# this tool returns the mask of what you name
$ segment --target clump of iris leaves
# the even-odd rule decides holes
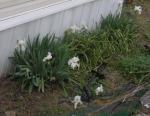
[[[129,56],[129,54],[135,53],[135,48],[138,46],[136,41],[138,33],[137,26],[133,20],[125,16],[114,16],[110,15],[104,19],[101,23],[97,23],[94,29],[88,30],[83,28],[79,31],[73,32],[70,30],[66,31],[63,38],[59,38],[54,35],[47,35],[41,38],[40,36],[36,37],[33,41],[27,40],[26,44],[27,43],[25,51],[20,50],[16,49],[15,50],[11,59],[14,68],[11,78],[17,82],[24,89],[28,89],[30,93],[34,90],[37,89],[42,92],[44,92],[46,88],[51,87],[51,85],[56,85],[61,87],[65,92],[69,88],[76,86],[81,86],[85,84],[90,72],[97,69],[95,68],[100,65],[108,58],[124,56]],[[73,56],[78,56],[80,60],[80,69],[73,70],[69,67],[67,63],[70,58],[75,57]],[[132,65],[129,63],[133,60],[125,60],[121,65],[123,70],[125,69],[126,73],[129,73],[130,70],[132,70]],[[47,55],[47,52],[51,52],[53,57],[49,62],[43,62],[43,58]],[[128,61],[130,69],[126,66]],[[146,63],[143,65],[149,65],[150,63]],[[52,79],[55,78],[55,81]]]

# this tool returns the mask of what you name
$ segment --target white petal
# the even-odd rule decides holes
[[[46,60],[45,56],[43,59],[43,62],[47,61]]]
[[[74,57],[72,58],[73,62],[79,62],[79,58],[78,57]]]
[[[76,101],[74,104],[74,109],[78,109],[77,108],[78,103]]]
[[[150,105],[146,104],[144,105],[148,110],[150,107]]]
[[[76,26],[78,25],[74,25],[69,28],[73,31],[72,32],[80,31],[81,30],[80,27]]]
[[[68,65],[70,66],[72,62],[72,60],[70,58],[68,61]]]
[[[85,21],[82,21],[81,26],[83,28],[87,30],[88,30],[88,27]]]
[[[98,94],[101,93],[104,91],[103,88],[102,83],[100,86],[96,88],[95,93],[96,91],[96,95],[100,95]]]
[[[77,67],[76,63],[71,63],[71,68],[74,69]]]

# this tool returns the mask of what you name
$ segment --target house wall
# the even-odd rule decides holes
[[[49,33],[51,34],[54,33],[58,36],[63,36],[64,31],[74,24],[79,25],[83,22],[87,24],[89,28],[93,28],[95,27],[95,23],[101,21],[101,16],[105,17],[110,13],[115,14],[116,12],[120,12],[121,10],[122,4],[120,4],[121,6],[119,6],[118,0],[85,0],[88,1],[78,6],[72,6],[71,8],[65,9],[65,8],[62,10],[35,20],[33,20],[29,22],[25,22],[22,24],[16,25],[16,26],[5,29],[6,28],[2,28],[1,29],[2,25],[0,25],[0,74],[1,76],[5,76],[10,70],[10,63],[9,58],[12,54],[15,48],[17,39],[18,40],[26,39],[29,37],[28,36],[32,39],[38,35],[43,36]],[[12,22],[8,22],[8,24],[11,23]]]

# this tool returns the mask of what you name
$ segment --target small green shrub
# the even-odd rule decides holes
[[[33,42],[32,43],[29,39],[26,43],[26,47],[25,51],[24,51],[20,49],[15,49],[13,56],[11,59],[13,64],[14,64],[15,68],[12,79],[16,80],[21,86],[22,84],[22,88],[28,88],[29,92],[31,92],[34,88],[38,88],[38,90],[44,92],[44,89],[47,84],[51,84],[51,81],[54,80],[59,84],[63,83],[64,81],[65,80],[69,78],[69,71],[68,67],[67,62],[69,58],[69,51],[67,46],[61,43],[61,41],[55,41],[53,40],[57,38],[54,35],[50,36],[46,36],[40,40],[39,36],[33,40]],[[43,59],[47,54],[49,52],[53,53],[52,54],[52,59],[44,62]]]
[[[124,75],[128,79],[132,80],[137,83],[141,83],[145,81],[145,82],[149,82],[150,76],[150,56],[140,55],[142,56],[135,55],[137,56],[130,57],[126,57],[120,60],[118,64],[118,67]]]

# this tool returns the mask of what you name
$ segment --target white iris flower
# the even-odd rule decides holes
[[[26,43],[25,40],[17,40],[17,44],[16,48],[18,49],[22,49],[20,50],[25,51],[26,47]]]
[[[82,21],[81,25],[81,29],[82,28],[86,30],[88,30],[88,27],[85,21]]]
[[[138,14],[142,14],[142,6],[135,6],[134,9],[134,11],[138,12]]]
[[[98,94],[101,93],[104,91],[102,83],[99,87],[97,87],[95,91],[96,95],[100,95]]]
[[[74,103],[74,109],[76,109],[78,104],[82,105],[83,104],[81,100],[81,96],[75,96],[73,101],[71,102]]]
[[[146,104],[144,105],[148,110],[150,108],[150,104]]]
[[[43,58],[43,62],[44,62],[48,61],[52,59],[52,53],[50,52],[48,52],[47,56]]]
[[[76,25],[71,26],[70,28],[74,34],[76,31],[80,31],[82,29]]]
[[[70,28],[73,33],[80,31],[83,29],[88,30],[88,26],[86,25],[85,21],[82,21],[80,26],[74,25],[70,27]]]
[[[68,65],[74,70],[75,68],[79,68],[80,66],[79,62],[79,58],[78,57],[74,57],[70,59],[69,58]]]

